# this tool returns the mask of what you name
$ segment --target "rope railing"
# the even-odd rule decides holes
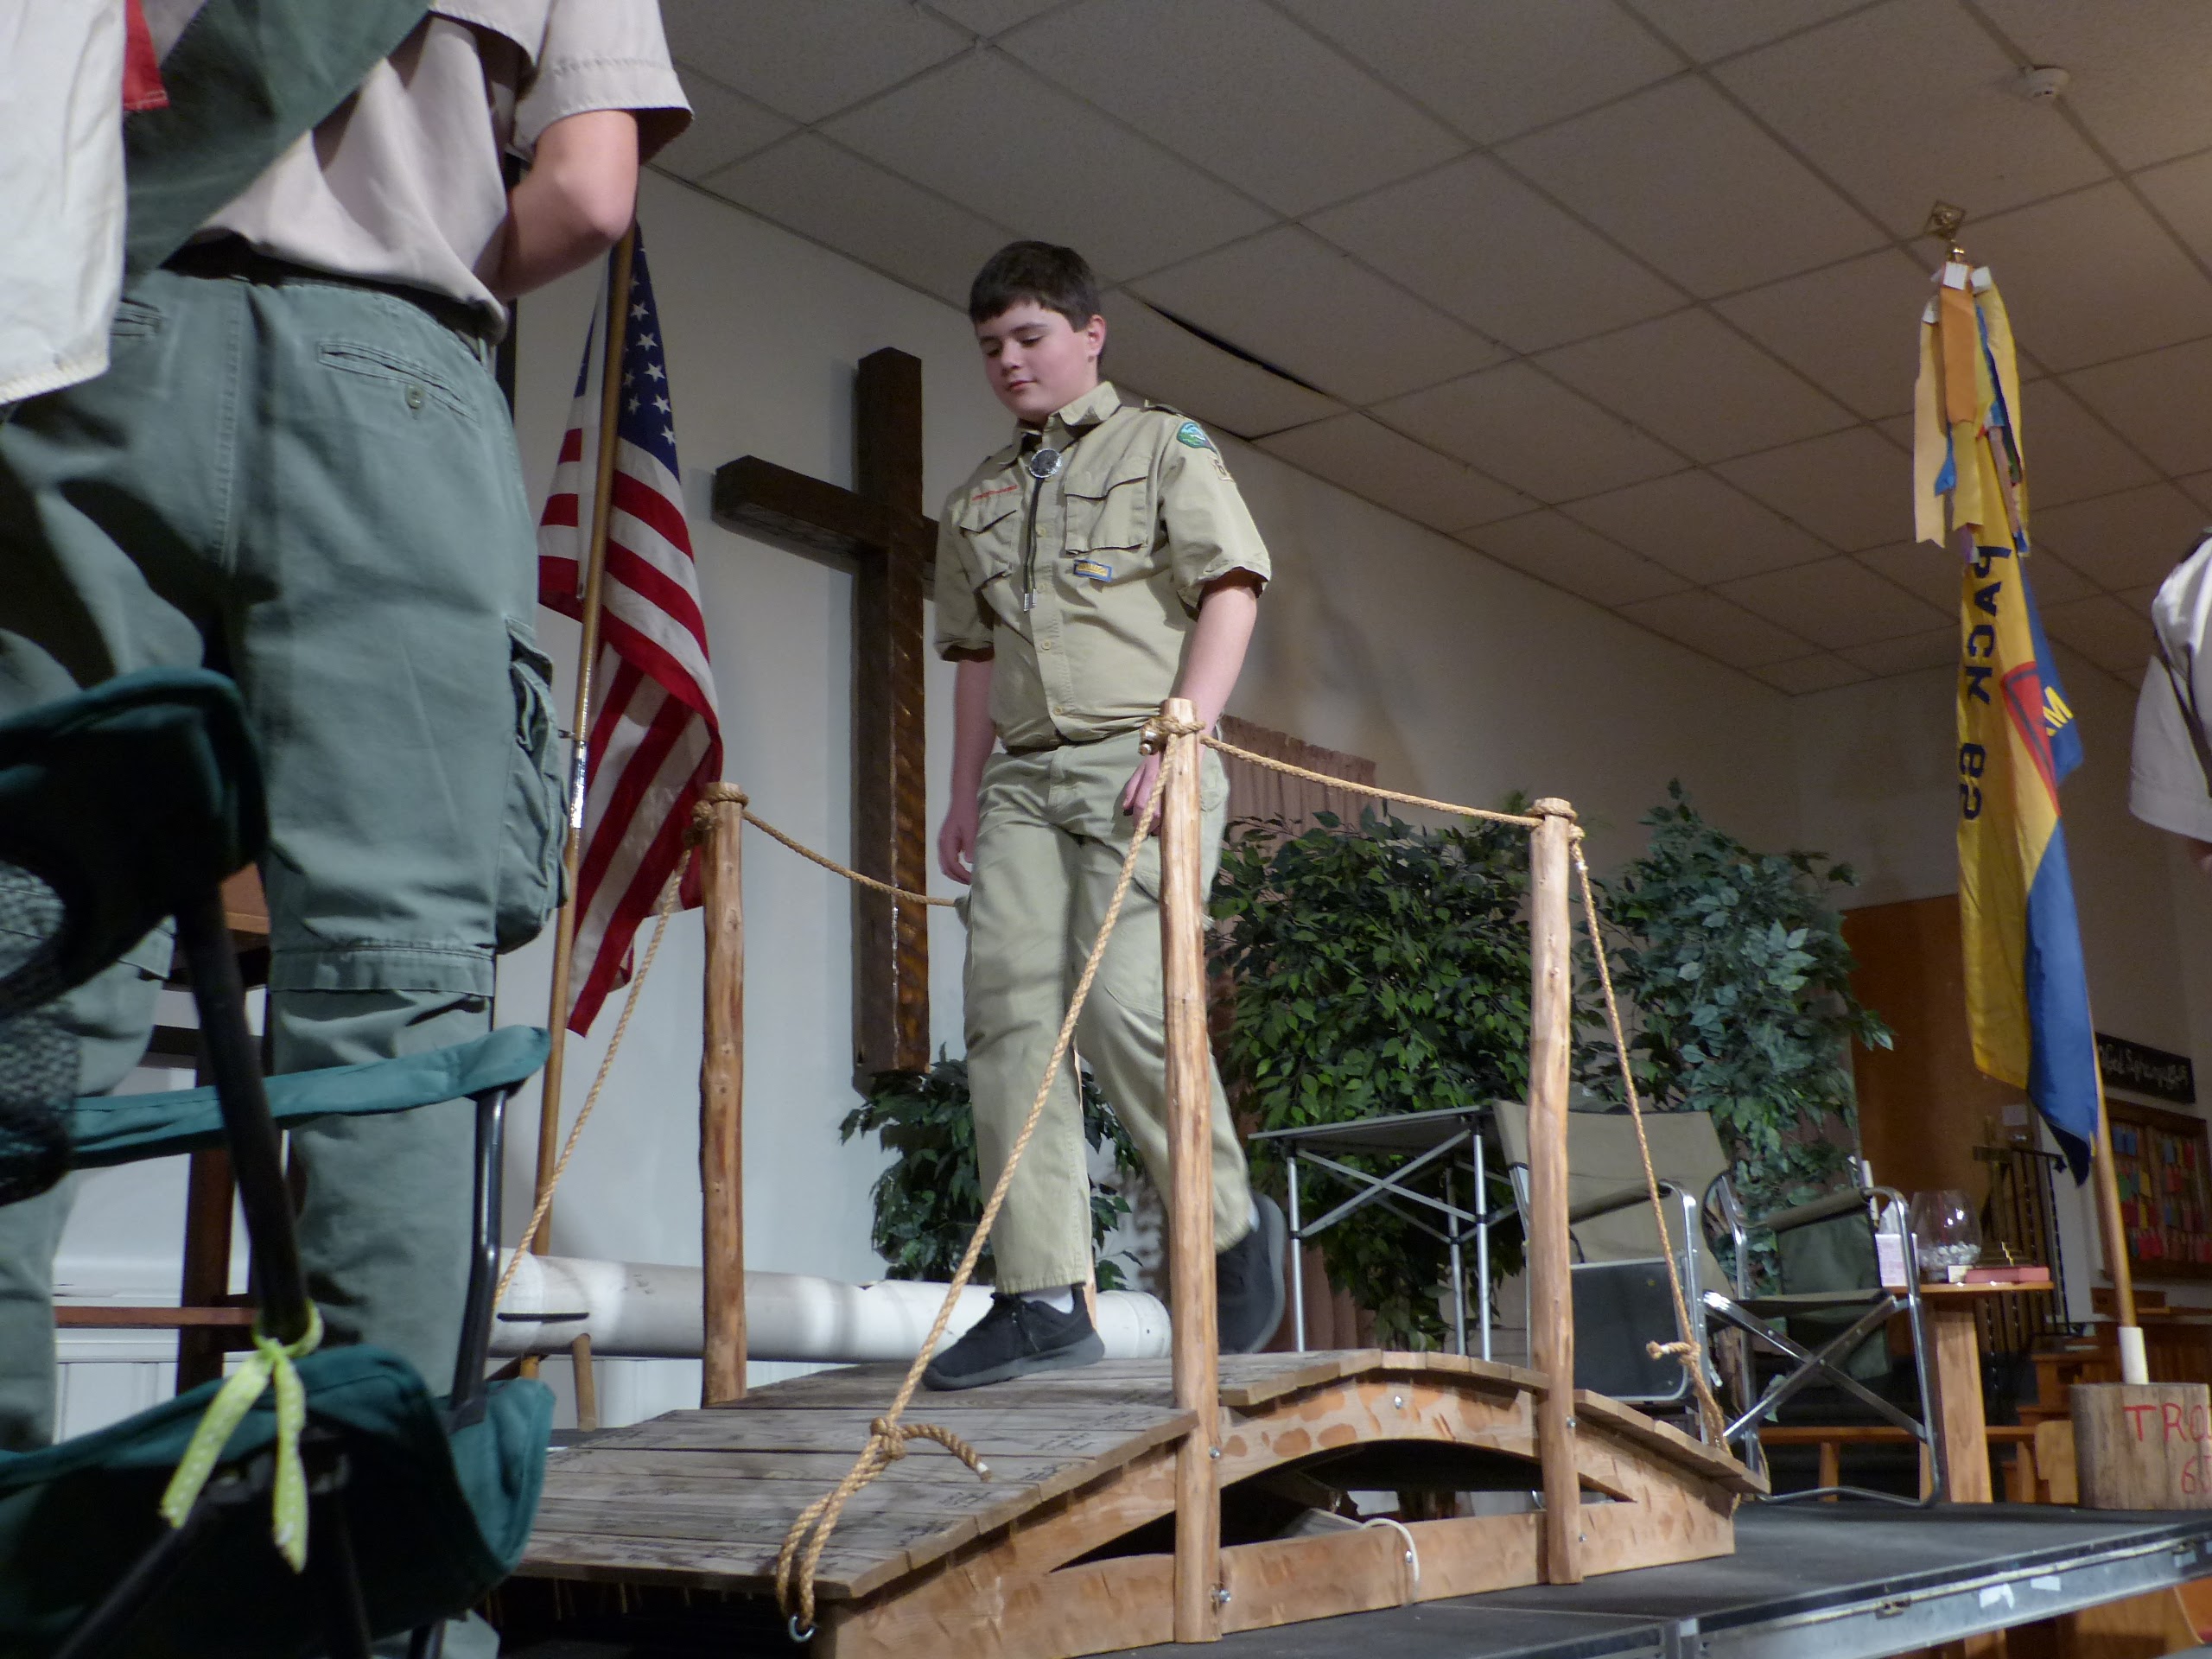
[[[1236,746],[1206,732],[1198,734],[1207,747],[1260,767],[1313,782],[1339,787],[1380,799],[1535,830],[1542,820],[1535,817],[1456,804],[1360,783],[1306,768]]]

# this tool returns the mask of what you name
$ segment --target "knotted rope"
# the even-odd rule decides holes
[[[318,1348],[325,1331],[319,1310],[309,1302],[308,1328],[297,1340],[287,1344],[264,1334],[257,1323],[253,1329],[254,1351],[221,1387],[198,1424],[161,1500],[159,1512],[173,1529],[184,1526],[232,1433],[266,1389],[274,1388],[276,1410],[275,1470],[272,1491],[273,1539],[276,1548],[296,1573],[303,1571],[307,1559],[308,1520],[304,1466],[299,1444],[305,1423],[304,1390],[294,1363]]]
[[[1644,1124],[1582,846],[1583,833],[1579,825],[1573,831],[1573,859],[1592,948],[1598,967],[1609,1027],[1612,1037],[1666,1267],[1679,1337],[1675,1343],[1648,1343],[1647,1351],[1652,1358],[1674,1357],[1688,1374],[1697,1398],[1700,1420],[1708,1444],[1726,1450],[1726,1419],[1707,1380],[1704,1351],[1688,1308],[1676,1257],[1670,1245],[1663,1205]]]
[[[1142,810],[1136,817],[1114,890],[1092,948],[1072,994],[1038,1091],[930,1329],[886,1414],[871,1422],[869,1438],[853,1466],[833,1491],[808,1506],[794,1522],[779,1553],[776,1571],[777,1597],[795,1638],[804,1640],[813,1633],[817,1567],[849,1500],[906,1452],[908,1440],[925,1438],[951,1452],[985,1479],[988,1470],[974,1452],[949,1430],[926,1424],[904,1425],[900,1421],[968,1284],[1070,1048],[1075,1027],[1121,912],[1160,799],[1166,767],[1155,776]],[[1157,749],[1169,736],[1194,734],[1198,728],[1161,716],[1148,724],[1145,741],[1148,751]]]

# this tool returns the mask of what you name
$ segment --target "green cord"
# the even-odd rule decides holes
[[[274,1543],[296,1573],[303,1570],[307,1556],[308,1514],[305,1475],[299,1444],[305,1422],[304,1391],[294,1362],[317,1349],[324,1333],[320,1311],[310,1302],[308,1326],[298,1341],[286,1345],[264,1334],[257,1322],[253,1334],[254,1351],[225,1382],[200,1421],[162,1498],[160,1512],[172,1527],[181,1527],[195,1505],[232,1434],[266,1388],[274,1387],[276,1415],[276,1468],[272,1501]]]

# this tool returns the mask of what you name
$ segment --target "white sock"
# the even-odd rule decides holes
[[[1025,1300],[1046,1306],[1062,1314],[1071,1313],[1074,1306],[1074,1291],[1072,1287],[1063,1287],[1054,1290],[1021,1293]]]

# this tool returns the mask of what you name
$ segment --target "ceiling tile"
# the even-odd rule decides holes
[[[794,130],[791,122],[686,66],[679,66],[679,75],[694,114],[690,127],[655,155],[652,164],[679,177],[696,181],[720,168],[757,151]]]
[[[2041,607],[2041,615],[2047,635],[2075,649],[2107,671],[2131,678],[2140,674],[2156,648],[2148,616],[2109,594],[2096,594],[2069,604]]]
[[[1847,649],[1841,655],[1876,676],[1889,676],[1950,665],[1957,660],[1960,645],[1959,631],[1955,627],[1947,627]]]
[[[1715,590],[1764,617],[1832,650],[1926,631],[1942,623],[1946,614],[1850,559],[1838,556],[1817,563],[1765,573],[1719,584]]]
[[[1036,72],[1122,118],[1183,156],[1288,214],[1351,197],[1444,161],[1466,149],[1464,141],[1260,0],[1090,0],[1087,4],[1063,9],[1006,36],[1001,47]]]
[[[2206,471],[2182,477],[2175,480],[2200,506],[2212,512],[2212,471]]]
[[[2124,5],[2082,5],[2079,0],[1984,0],[1984,10],[2031,63],[2063,65],[2073,75],[2064,100],[2124,168],[2132,168],[2212,145],[2212,107],[2205,98],[2204,67],[2212,59],[2212,13],[2196,0],[2130,0]]]
[[[1695,590],[1618,606],[1620,613],[1651,630],[1731,666],[1748,669],[1806,655],[1809,643],[1709,591]]]
[[[1852,556],[1859,562],[1897,586],[1924,601],[1944,616],[1955,615],[1959,601],[1961,562],[1947,550],[1926,543],[1907,542],[1859,552]]]
[[[1500,0],[1473,7],[1463,0],[1363,0],[1353,6],[1338,0],[1277,0],[1280,4],[1467,136],[1486,144],[1589,108],[1677,72],[1681,60],[1608,0]]]
[[[944,15],[982,36],[993,35],[1035,16],[1056,3],[1056,0],[928,0],[928,9]]]
[[[2201,258],[2212,258],[2212,152],[2195,156],[2134,175],[2134,182],[2184,242]]]
[[[1567,511],[1578,519],[1694,582],[1702,583],[1819,560],[1831,554],[1827,546],[1706,471],[1686,471],[1576,502]]]
[[[1077,246],[1108,280],[1165,265],[1262,228],[1266,213],[1085,105],[1039,81],[996,53],[978,51],[829,124],[825,130],[884,166],[1031,235]]]
[[[2143,584],[2120,591],[2116,595],[2127,607],[2147,616],[2163,584],[2155,582]]]
[[[2205,510],[2171,483],[2161,483],[2034,512],[2032,529],[2038,548],[2046,541],[2072,565],[2101,587],[2114,589],[2159,580],[2194,546],[2203,528]],[[2037,570],[2031,567],[2039,593],[2044,585]]]
[[[1857,428],[1719,465],[1716,471],[1759,499],[1842,550],[1856,550],[1897,541],[1912,533],[1910,455],[1867,428]]]
[[[1351,403],[1366,404],[1498,362],[1503,353],[1475,332],[1413,296],[1300,226],[1287,226],[1145,278],[1133,286],[1147,301]]]
[[[1922,0],[1893,0],[1729,62],[1715,75],[1803,156],[1900,236],[1916,235],[1935,198],[1972,204],[1976,217],[2109,177],[2109,170],[2054,105],[2031,104],[2015,91],[2018,71],[1998,43],[1959,6]]]
[[[2108,493],[2152,481],[2155,475],[2150,465],[2095,417],[2060,379],[2048,378],[2022,388],[2022,417],[2032,507],[2039,509],[2090,496]],[[2199,451],[2200,457],[2212,460],[2212,448]],[[2094,376],[2104,370],[2083,372]]]
[[[1457,538],[1507,565],[1603,606],[1614,607],[1628,601],[1680,591],[1684,585],[1679,578],[1554,512],[1544,511],[1459,532]]]
[[[2114,182],[1969,224],[1964,235],[1974,257],[1991,268],[2004,295],[2018,345],[2059,371],[2128,355],[2212,333],[2212,280],[2206,277],[2122,185]]]
[[[1776,689],[1792,695],[1817,692],[1864,681],[1871,676],[1866,670],[1836,655],[1825,653],[1761,666],[1751,671],[1753,676]]]
[[[1560,200],[1694,292],[1707,296],[1757,285],[1866,251],[1885,240],[1879,230],[1704,82],[1684,77],[1501,147],[1499,154]]]
[[[1527,512],[1535,503],[1457,461],[1421,446],[1362,414],[1348,413],[1261,439],[1259,447],[1313,474],[1433,528],[1449,532]]]
[[[1548,353],[1539,362],[1576,389],[1700,461],[1713,461],[1856,423],[1853,415],[1703,309],[1689,309]]]
[[[1719,301],[1715,308],[1863,416],[1876,419],[1910,410],[1916,372],[1917,317],[1929,293],[1929,273],[1904,252],[1888,249]]]
[[[1536,351],[1674,309],[1682,303],[1681,295],[1484,157],[1471,157],[1307,219],[1313,229],[1444,310],[1518,351]]]
[[[721,0],[663,0],[662,11],[671,53],[721,83],[798,122],[814,122],[893,85],[971,46],[969,35],[899,0],[750,0],[740,6]]]
[[[1117,292],[1106,295],[1101,307],[1109,326],[1107,367],[1115,380],[1234,434],[1248,438],[1314,422],[1338,412],[1342,406],[1320,394],[1224,351],[1131,297]]]
[[[963,306],[968,288],[981,264],[1007,239],[1007,231],[880,168],[810,132],[801,132],[770,149],[701,180],[703,188],[957,306]]]
[[[2083,370],[2066,377],[2066,384],[2163,470],[2176,474],[2195,472],[2212,461],[2212,398],[2207,396],[2212,373],[2212,340],[2203,340]],[[2041,459],[2037,447],[2027,450],[2039,470]],[[2042,412],[2031,402],[2030,417],[2039,422]],[[2039,488],[2040,470],[2030,472],[2031,482]],[[2027,430],[2039,439],[2036,425]]]
[[[1855,8],[1865,0],[1626,0],[1629,3],[1691,56],[1707,62],[1771,41]]]
[[[1520,362],[1485,371],[1377,406],[1374,412],[1385,423],[1433,447],[1460,458],[1542,501],[1566,500],[1678,469],[1681,460],[1631,426]]]

